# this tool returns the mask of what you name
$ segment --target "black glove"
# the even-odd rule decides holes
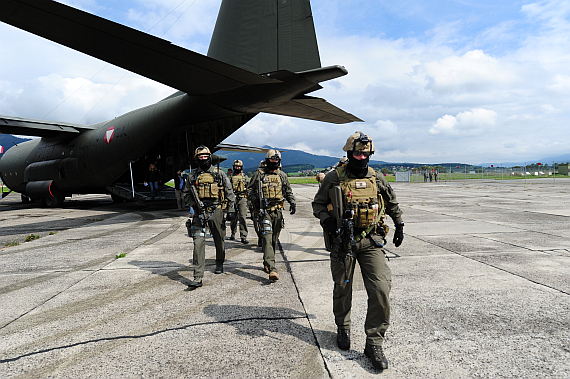
[[[296,205],[295,203],[291,203],[290,206],[290,214],[292,215],[296,213]]]
[[[335,233],[336,235],[337,228],[337,224],[336,220],[332,217],[328,217],[324,222],[324,226],[326,231],[334,235]]]
[[[231,222],[235,217],[235,212],[228,212],[226,218],[226,220]]]
[[[393,242],[396,247],[398,247],[402,244],[404,237],[403,229],[404,225],[403,221],[401,224],[397,225],[396,226],[393,239]]]

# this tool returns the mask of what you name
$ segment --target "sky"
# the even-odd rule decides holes
[[[272,115],[260,114],[224,142],[257,146],[269,146],[337,157],[344,155],[342,149],[348,136],[359,129],[373,138],[376,151],[372,159],[393,162],[435,163],[458,162],[471,164],[533,161],[548,156],[570,154],[570,1],[410,0],[312,0],[311,4],[320,52],[322,66],[341,65],[348,69],[349,75],[321,84],[324,89],[311,93],[361,118],[364,122],[339,125]],[[109,119],[160,100],[176,90],[5,24],[0,23],[0,114],[68,122],[90,124]],[[183,47],[206,55],[221,0],[60,0],[66,4],[162,38]]]

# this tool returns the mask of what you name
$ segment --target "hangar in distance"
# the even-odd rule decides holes
[[[77,124],[0,115],[0,133],[41,137],[11,147],[0,159],[0,177],[8,188],[22,194],[22,199],[31,199],[51,207],[60,207],[67,195],[92,193],[110,193],[116,199],[135,197],[138,183],[142,183],[149,162],[157,161],[165,182],[173,178],[180,167],[188,167],[191,163],[193,150],[200,145],[208,146],[212,152],[222,149],[226,138],[261,112],[333,123],[345,123],[362,120],[319,98],[307,95],[321,88],[319,83],[346,75],[346,69],[341,66],[321,67],[311,9],[309,0],[223,0],[220,9],[207,56],[174,45],[167,41],[108,20],[50,0],[3,0],[0,4],[0,21],[84,53],[177,89],[175,93],[156,103],[92,125]]]

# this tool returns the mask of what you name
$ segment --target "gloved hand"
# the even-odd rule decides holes
[[[228,212],[226,218],[227,221],[231,222],[235,217],[235,212]]]
[[[403,229],[404,225],[403,221],[401,224],[397,225],[396,226],[393,239],[393,242],[396,247],[398,247],[402,244],[404,237]]]
[[[337,229],[337,224],[336,220],[332,217],[328,217],[324,222],[324,226],[327,232],[328,232],[334,235],[336,233]]]
[[[292,215],[296,213],[296,205],[295,203],[291,203],[290,206],[290,214]]]

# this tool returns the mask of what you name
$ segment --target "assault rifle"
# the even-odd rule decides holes
[[[191,181],[188,185],[190,189],[190,193],[191,197],[194,202],[195,216],[197,215],[200,221],[201,228],[207,228],[207,222],[211,218],[206,216],[206,207],[204,203],[200,199],[197,192],[195,184]]]
[[[347,268],[346,256],[352,252],[352,248],[356,246],[356,241],[354,237],[354,221],[352,218],[352,210],[348,209],[344,210],[342,192],[340,186],[335,186],[329,190],[329,197],[331,201],[332,208],[331,213],[337,224],[337,229],[333,236],[336,240],[338,244],[332,244],[333,251],[342,257],[345,270],[345,282],[349,282]]]

